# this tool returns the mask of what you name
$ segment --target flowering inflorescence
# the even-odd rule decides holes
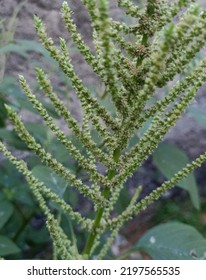
[[[188,70],[187,66],[205,44],[206,34],[206,12],[189,0],[179,0],[172,2],[165,0],[147,0],[143,9],[135,5],[131,0],[119,0],[118,5],[134,20],[131,25],[124,22],[115,21],[109,17],[109,0],[82,0],[90,16],[93,35],[93,51],[89,48],[78,31],[72,17],[72,11],[67,2],[62,3],[61,14],[67,29],[85,60],[99,77],[105,88],[105,93],[103,97],[112,102],[115,112],[109,112],[98,99],[93,96],[74,70],[67,45],[64,39],[60,38],[59,47],[55,46],[54,42],[47,34],[45,26],[40,18],[34,17],[36,31],[43,45],[58,64],[60,68],[70,80],[81,104],[82,112],[82,124],[75,119],[63,102],[54,91],[48,76],[42,69],[36,68],[36,74],[39,85],[43,92],[53,105],[56,111],[65,121],[71,133],[76,136],[85,150],[87,155],[61,130],[45,107],[31,89],[23,76],[19,77],[20,84],[28,99],[33,105],[46,124],[68,152],[89,177],[89,184],[84,182],[75,174],[52,156],[29,132],[16,112],[6,105],[8,116],[13,124],[18,135],[27,145],[31,151],[39,157],[41,161],[85,197],[91,201],[96,214],[93,220],[72,209],[71,205],[50,190],[44,183],[39,181],[29,169],[24,161],[19,160],[10,153],[4,144],[0,141],[0,149],[25,177],[47,219],[47,226],[53,241],[55,258],[71,259],[76,258],[91,258],[95,248],[97,248],[100,237],[108,233],[106,242],[97,254],[95,258],[103,258],[107,252],[119,230],[125,222],[143,210],[160,197],[164,192],[169,190],[206,160],[206,154],[202,155],[178,172],[171,178],[153,191],[149,195],[138,201],[139,195],[143,187],[138,187],[127,208],[114,218],[115,206],[125,182],[144,161],[150,156],[169,130],[177,121],[194,98],[198,88],[206,82],[206,58]],[[48,205],[49,200],[54,202],[86,231],[90,232],[82,255],[68,238]],[[182,74],[183,78],[174,83],[168,94],[152,105],[150,101],[157,90],[173,80],[177,74]],[[134,146],[128,149],[128,144],[130,140],[150,118],[151,124],[144,134]],[[91,134],[94,129],[98,134],[102,144],[97,144]],[[186,8],[182,14],[180,19],[175,23],[173,19],[182,8]],[[104,166],[104,171],[100,172],[99,165]]]

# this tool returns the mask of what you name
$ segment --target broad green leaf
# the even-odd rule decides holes
[[[52,61],[52,59],[51,59],[48,51],[43,47],[41,43],[31,40],[19,39],[15,41],[17,42],[16,43],[23,48],[25,52],[32,51],[42,54],[44,57],[49,59],[49,61]]]
[[[40,123],[36,123],[35,122],[31,123],[26,123],[25,126],[30,133],[41,143],[44,144],[46,142],[48,137],[47,136],[47,132],[48,130],[47,126]]]
[[[173,175],[179,171],[184,167],[190,162],[186,154],[182,151],[176,146],[172,144],[169,144],[161,143],[153,155],[153,159],[155,164],[162,173],[167,179],[170,179]],[[195,178],[192,172],[188,177],[178,183],[178,186],[188,191],[192,202],[195,208],[199,209],[200,208],[200,204],[198,190],[195,179]]]
[[[134,134],[132,138],[131,136],[131,140],[130,138],[129,143],[127,149],[128,151],[134,147],[138,142],[139,140],[139,136],[138,138],[137,134]]]
[[[8,221],[11,216],[13,212],[13,205],[10,203],[6,201],[0,201],[0,229],[3,228],[3,227],[7,221]]]
[[[13,52],[18,54],[25,58],[29,57],[28,56],[28,52],[32,52],[30,51],[36,52],[41,54],[46,58],[48,58],[51,62],[51,59],[49,59],[49,54],[47,50],[45,50],[41,44],[37,42],[30,40],[16,40],[16,41],[0,48],[0,53],[6,53]]]
[[[68,152],[63,144],[58,141],[57,139],[53,138],[50,143],[49,147],[52,151],[52,153],[57,161],[58,161],[65,164],[66,163],[67,163],[72,159],[70,155],[68,153],[68,155],[66,158],[65,156]],[[74,168],[70,168],[74,171],[76,170]]]
[[[0,100],[3,104],[2,112],[0,112],[0,118],[2,113],[6,117],[4,105],[6,98],[8,95],[14,97],[8,102],[11,104],[16,108],[19,110],[20,108],[26,109],[31,112],[39,115],[38,112],[33,106],[31,102],[29,102],[25,94],[16,82],[14,78],[9,76],[6,76],[0,85],[0,90],[1,96],[5,99]],[[51,104],[47,102],[42,98],[39,97],[37,98],[47,110],[49,114],[53,117],[58,119],[60,118],[58,114],[55,110],[52,104]],[[39,90],[39,86],[38,88],[35,90]]]
[[[20,250],[13,241],[8,238],[4,236],[0,236],[0,256],[4,256],[3,257],[8,255],[15,254],[20,252]]]
[[[28,99],[22,94],[21,96],[17,97],[16,98],[15,102],[17,106],[21,108],[26,109],[31,112],[37,114],[39,114],[37,110],[33,107],[32,103],[28,101]],[[50,104],[49,103],[44,101],[42,98],[37,98],[42,104],[49,114],[53,117],[58,119],[60,118],[58,114],[55,111],[54,107]]]
[[[6,97],[12,97],[12,102],[13,104],[13,99],[15,99],[15,98],[23,95],[21,90],[19,86],[14,78],[15,77],[9,76],[5,76],[3,80],[0,84],[0,90],[1,96]]]
[[[120,213],[125,210],[128,205],[131,199],[131,195],[130,197],[128,190],[124,188],[121,191],[119,199],[117,201],[115,208],[117,212],[118,213]]]
[[[112,115],[115,116],[115,108],[112,102],[111,102],[107,97],[103,99],[99,99],[101,105],[104,106],[107,111],[111,112]],[[95,94],[95,98],[97,95],[99,94]]]
[[[150,127],[152,120],[152,118],[149,118],[138,131],[137,134],[140,139],[148,129]]]
[[[196,121],[203,127],[206,128],[206,114],[205,110],[202,110],[198,108],[190,107],[188,110],[189,114],[193,116]]]
[[[50,151],[51,151],[53,156],[54,156],[56,160],[64,164],[64,166],[68,167],[73,173],[75,173],[77,168],[77,165],[75,161],[72,157],[69,152],[61,142],[55,138],[53,138],[47,146]]]
[[[91,132],[91,136],[93,140],[97,145],[101,145],[102,141],[102,137],[100,136],[96,130],[92,130]]]
[[[8,237],[9,239],[12,234],[12,238],[16,234],[21,231],[21,233],[19,236],[24,232],[24,229],[20,227],[27,221],[25,220],[32,212],[32,208],[30,207],[24,207],[24,205],[22,205],[21,208],[21,209],[22,212],[20,214],[19,209],[15,208],[12,215],[8,221],[5,228],[3,229],[2,234],[3,235]],[[24,216],[22,216],[22,213],[24,213]],[[18,240],[18,244],[20,244],[19,242],[19,238]],[[28,222],[29,224],[29,221]]]
[[[39,165],[32,169],[32,171],[35,177],[39,179],[41,181],[49,188],[55,193],[62,197],[68,185],[65,181],[64,179],[57,175],[49,168],[45,166]]]
[[[70,205],[75,208],[76,206],[77,204],[78,206],[79,197],[78,193],[75,189],[69,188],[67,188],[64,195],[64,200],[70,204],[68,205]]]
[[[135,248],[143,251],[150,255],[153,259],[172,260],[181,260],[206,259],[206,241],[200,233],[193,227],[189,225],[177,222],[170,222],[163,224],[159,225],[153,228],[144,234],[137,243]]]
[[[20,181],[18,187],[19,188],[15,188],[14,197],[15,195],[15,200],[16,200],[23,204],[24,205],[28,205],[26,206],[33,207],[35,205],[35,201],[29,187],[23,182],[19,180]]]
[[[19,150],[28,150],[28,148],[26,144],[21,140],[14,130],[13,131],[5,129],[6,128],[1,128],[0,131],[0,139],[7,142],[10,145],[18,149]]]
[[[31,242],[35,244],[42,244],[50,241],[50,236],[48,232],[48,231],[45,226],[39,229],[32,228],[31,226],[28,226],[24,233],[26,236],[27,241]]]
[[[0,48],[0,54],[2,53],[6,53],[13,52],[18,54],[25,58],[29,57],[28,56],[28,55],[22,47],[16,44],[9,44],[5,46]]]

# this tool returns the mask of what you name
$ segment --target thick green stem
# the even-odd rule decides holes
[[[104,211],[104,207],[99,207],[96,213],[96,214],[91,232],[88,237],[83,253],[83,255],[85,255],[89,256],[97,234],[97,230],[100,224]],[[120,149],[116,149],[113,154],[114,161],[117,162],[119,158],[120,154]],[[102,195],[103,195],[103,197],[107,199],[109,197],[110,193],[110,189],[109,187],[105,187],[105,188]],[[108,178],[110,181],[114,177],[116,173],[114,169],[112,169],[108,171]]]

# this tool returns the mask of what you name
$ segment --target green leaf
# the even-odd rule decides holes
[[[36,52],[42,54],[45,58],[49,58],[50,61],[52,61],[50,57],[49,52],[43,47],[41,43],[31,40],[19,39],[15,41],[17,42],[16,43],[21,46],[24,51],[26,52],[31,51]]]
[[[206,128],[206,114],[205,110],[202,110],[198,108],[190,107],[188,110],[189,114],[193,116],[191,117],[195,117],[194,118],[202,127]]]
[[[138,138],[137,134],[134,134],[132,138],[131,136],[131,140],[130,138],[128,146],[126,150],[128,151],[134,147],[138,142],[139,140],[139,136]]]
[[[184,167],[189,163],[189,160],[186,154],[173,144],[169,144],[161,143],[156,151],[154,152],[153,157],[154,162],[157,167],[167,179],[169,179],[176,173]],[[188,177],[178,183],[178,186],[188,191],[192,202],[195,208],[198,209],[200,208],[200,203],[198,191],[194,175],[191,173]]]
[[[18,253],[20,252],[20,250],[13,241],[8,238],[4,236],[0,236],[0,256],[4,256]]]
[[[102,138],[101,137],[96,130],[92,130],[91,132],[91,136],[94,142],[98,145],[100,145],[102,142]]]
[[[0,204],[0,229],[3,228],[3,227],[7,221],[8,221],[11,216],[13,212],[13,205],[10,203],[6,201],[1,201]]]
[[[18,186],[18,188],[16,188],[14,194],[15,200],[16,200],[22,204],[22,205],[26,205],[30,207],[30,208],[34,207],[35,203],[31,192],[28,186],[22,182],[22,179],[20,183]]]
[[[172,260],[185,260],[202,259],[206,258],[206,241],[200,233],[192,226],[177,222],[167,222],[169,223],[159,225],[153,228],[146,233],[136,244],[135,248],[143,251],[150,255],[153,259]]]
[[[137,134],[140,139],[148,129],[150,127],[152,120],[152,118],[149,118],[138,131]]]
[[[79,197],[78,193],[75,189],[71,188],[67,188],[64,194],[64,200],[70,205],[75,208],[78,205],[79,201]]]
[[[0,84],[0,90],[1,96],[3,96],[5,98],[9,96],[13,97],[11,99],[13,105],[13,101],[15,101],[16,97],[23,96],[22,92],[19,86],[14,78],[15,77],[9,76],[5,76],[3,80]]]
[[[3,128],[1,129],[0,130],[0,139],[7,142],[10,145],[18,149],[19,150],[28,150],[28,148],[24,142],[22,141],[14,130],[12,131],[8,130],[4,128]]]
[[[0,54],[3,53],[7,53],[11,52],[16,53],[20,55],[25,58],[29,57],[28,56],[28,53],[32,51],[38,53],[39,53],[49,60],[51,61],[51,59],[49,59],[49,54],[47,50],[45,50],[41,44],[37,42],[30,40],[17,40],[13,43],[7,44],[7,45],[0,48]]]
[[[24,95],[22,95],[17,97],[16,98],[15,103],[16,103],[15,105],[21,108],[27,109],[29,111],[38,115],[38,113],[37,109],[34,108],[31,102],[30,103]],[[60,118],[56,112],[53,106],[47,102],[46,102],[41,98],[37,98],[42,104],[44,107],[52,117],[59,119]]]
[[[125,210],[128,205],[130,201],[131,197],[129,194],[128,190],[125,188],[124,187],[121,191],[119,199],[117,201],[115,208],[117,212],[118,213],[120,213]]]
[[[100,104],[104,107],[105,107],[106,110],[110,112],[111,112],[112,115],[115,116],[115,111],[116,111],[114,106],[112,102],[107,98],[103,99],[99,99]],[[97,95],[98,94],[94,95],[97,96]]]
[[[66,165],[73,159],[66,148],[65,147],[60,141],[55,138],[52,138],[48,146],[48,149],[53,152],[52,153],[56,160]],[[75,168],[71,165],[70,164],[70,169],[74,172],[75,172]],[[65,155],[65,154],[67,154],[66,158]]]
[[[32,171],[35,177],[39,179],[41,181],[49,188],[55,193],[61,197],[62,197],[68,185],[67,183],[64,179],[57,175],[49,168],[45,166],[39,165],[32,169]]]
[[[17,44],[9,44],[5,46],[0,48],[0,54],[4,53],[8,53],[11,52],[16,53],[22,56],[22,57],[27,58],[28,56],[28,55],[22,47]]]
[[[47,229],[45,228],[47,227],[43,227],[40,229],[35,229],[31,227],[27,227],[27,229],[25,231],[26,239],[35,244],[42,244],[50,241],[50,237]]]
[[[36,123],[35,122],[31,123],[26,123],[25,126],[26,128],[35,138],[36,139],[42,144],[44,144],[47,140],[48,136],[47,138],[47,133],[48,129],[46,125],[40,123]]]

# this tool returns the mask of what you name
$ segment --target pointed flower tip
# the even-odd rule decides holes
[[[48,74],[45,73],[41,68],[37,67],[35,67],[35,69],[36,75],[38,80],[47,79],[48,78]]]
[[[20,82],[25,80],[24,76],[22,75],[17,76],[19,77],[19,80]]]
[[[40,19],[41,18],[36,15],[35,14],[33,18],[34,20],[34,25],[36,28],[40,28],[42,25],[42,20]]]
[[[4,104],[5,108],[9,114],[10,113],[14,111],[12,109],[9,105],[5,104]]]
[[[0,150],[2,150],[4,146],[1,140],[0,141]]]
[[[37,75],[40,75],[42,73],[42,69],[38,67],[35,67],[34,69]]]
[[[26,84],[26,80],[23,75],[19,75],[19,82],[21,86],[24,86]]]
[[[62,6],[63,8],[67,8],[68,6],[68,5],[67,1],[63,1]]]
[[[62,4],[61,11],[63,16],[65,16],[65,13],[66,15],[69,11],[70,13],[70,8],[67,2],[68,1],[64,1]]]
[[[66,43],[65,39],[61,37],[59,37],[60,43],[61,45],[65,45]]]
[[[35,13],[33,17],[34,19],[34,21],[40,21],[42,20],[38,17],[40,16],[37,16]]]

